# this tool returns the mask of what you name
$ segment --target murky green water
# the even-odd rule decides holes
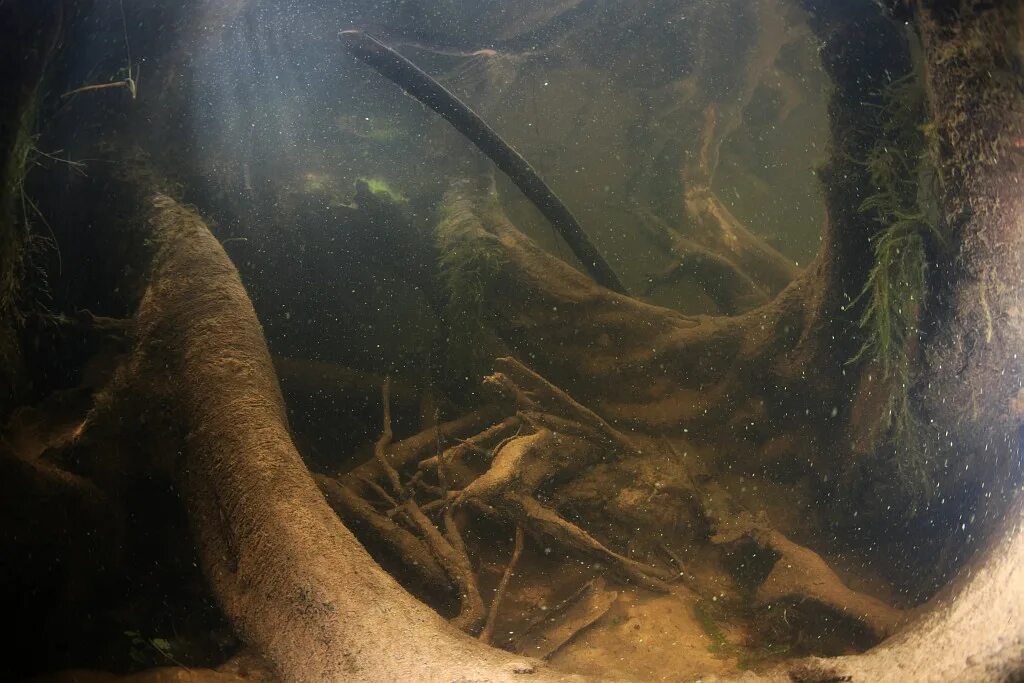
[[[959,239],[946,214],[948,182],[937,166],[943,138],[924,79],[933,54],[921,47],[912,23],[893,20],[870,0],[832,4],[806,0],[476,0],[129,2],[70,3],[59,19],[18,14],[18,21],[54,22],[58,36],[28,110],[27,151],[11,212],[25,227],[25,261],[35,267],[17,316],[24,352],[6,411],[5,458],[85,479],[110,507],[111,528],[45,520],[33,541],[12,521],[10,575],[17,618],[53,635],[20,639],[17,677],[77,668],[124,673],[158,667],[216,668],[240,652],[259,652],[265,641],[238,626],[212,576],[214,561],[193,540],[209,527],[187,483],[202,409],[176,403],[183,376],[118,401],[136,343],[159,344],[129,323],[152,275],[146,249],[160,240],[145,203],[155,189],[194,209],[236,268],[255,309],[285,401],[290,438],[334,513],[399,584],[461,631],[508,652],[544,659],[559,671],[633,680],[689,680],[769,669],[799,656],[861,653],[899,631],[912,610],[940,590],[996,524],[1020,468],[1015,432],[984,431],[984,398],[967,430],[936,422],[928,353],[946,302],[947,248]],[[357,29],[421,69],[508,145],[490,157],[437,113],[455,105],[408,95],[410,71],[391,71],[345,46],[344,29]],[[532,200],[526,182],[556,197],[573,216],[553,221],[555,200]],[[110,402],[119,426],[96,433],[97,413]],[[594,284],[602,259],[625,293]],[[517,152],[530,168],[521,178],[500,170]],[[245,538],[224,511],[225,539]],[[99,540],[92,564],[82,534]]]

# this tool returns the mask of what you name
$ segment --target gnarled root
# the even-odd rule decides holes
[[[622,578],[661,592],[672,573],[639,563],[609,549],[583,529],[561,517],[560,513],[536,500],[536,490],[555,477],[566,477],[617,452],[637,453],[636,447],[619,431],[557,387],[511,357],[496,360],[498,371],[484,381],[517,407],[517,413],[435,455],[424,457],[415,468],[395,469],[384,457],[386,443],[378,442],[374,460],[376,481],[354,471],[337,480],[321,476],[320,483],[333,507],[372,543],[403,559],[421,580],[437,582],[437,568],[457,590],[461,608],[451,623],[468,633],[476,633],[486,616],[475,573],[454,517],[467,506],[503,520],[513,520],[522,530],[604,564]],[[378,501],[391,509],[380,511],[351,490],[360,485],[365,492],[376,491]],[[440,497],[422,504],[415,497],[420,491]],[[473,471],[483,459],[484,470],[480,475]],[[437,479],[437,485],[425,482],[428,473]],[[391,494],[379,491],[383,485],[391,488]],[[384,436],[388,433],[386,410]]]
[[[484,383],[513,405],[516,415],[437,455],[423,458],[410,479],[441,497],[421,507],[410,498],[391,513],[405,516],[462,594],[462,609],[455,623],[472,631],[481,613],[476,583],[458,542],[449,543],[424,511],[439,511],[446,528],[451,522],[451,512],[469,506],[506,520],[512,520],[526,532],[602,564],[621,579],[654,590],[664,591],[676,572],[645,564],[612,550],[581,527],[563,518],[553,507],[537,497],[549,481],[570,479],[596,464],[612,462],[623,456],[644,458],[642,449],[602,418],[514,358],[496,359],[496,371]],[[892,634],[904,614],[876,599],[848,588],[817,553],[793,542],[770,525],[766,519],[743,508],[698,465],[674,453],[679,467],[692,467],[690,493],[711,530],[711,541],[719,546],[749,543],[775,557],[772,567],[757,588],[753,603],[759,607],[808,601],[858,622],[877,640]],[[439,486],[424,484],[426,472],[436,472]],[[476,476],[471,470],[483,463],[483,472]],[[492,450],[484,445],[499,441]]]
[[[533,429],[533,433],[512,439],[496,452],[488,469],[459,492],[453,502],[459,506],[471,501],[484,503],[521,524],[531,533],[550,538],[576,552],[605,563],[619,576],[654,590],[665,591],[669,572],[634,561],[607,548],[583,529],[561,517],[555,510],[537,500],[536,493],[541,486],[556,477],[569,477],[594,463],[626,453],[635,454],[638,449],[629,439],[588,408],[513,358],[501,358],[496,361],[497,372],[485,379],[485,383],[515,403],[522,420]]]

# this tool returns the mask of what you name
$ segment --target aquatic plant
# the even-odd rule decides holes
[[[860,211],[873,214],[883,227],[873,238],[874,261],[863,290],[853,303],[865,303],[858,325],[864,331],[864,342],[852,361],[870,358],[879,364],[886,375],[898,371],[898,367],[905,362],[907,342],[913,334],[927,288],[927,272],[926,239],[939,237],[933,210],[934,201],[928,183],[933,174],[925,126],[926,108],[923,91],[911,75],[890,85],[883,94],[883,103],[878,112],[880,135],[864,161],[875,189],[860,205]]]
[[[707,649],[717,657],[727,657],[735,654],[734,647],[728,640],[715,619],[705,601],[701,600],[693,604],[693,614],[710,642]]]
[[[13,305],[16,291],[17,266],[24,239],[17,207],[24,196],[24,182],[28,167],[28,160],[33,144],[28,123],[32,116],[30,108],[19,121],[11,152],[3,169],[3,186],[0,190],[0,201],[4,210],[0,218],[0,261],[6,265],[4,271],[0,277],[0,311],[9,311]]]
[[[695,602],[692,607],[693,614],[709,642],[707,650],[717,658],[735,658],[737,668],[741,670],[754,669],[776,660],[789,652],[791,648],[788,644],[765,640],[756,644],[740,645],[730,642],[719,624],[719,619],[726,617],[721,607],[717,607],[704,598]],[[743,608],[735,605],[734,610],[742,612]]]
[[[465,375],[480,377],[489,370],[493,354],[492,344],[488,342],[487,326],[485,318],[486,300],[507,260],[505,252],[495,238],[488,236],[481,239],[479,232],[479,218],[471,212],[464,211],[460,204],[446,204],[438,229],[439,256],[437,262],[437,270],[441,288],[447,298],[446,315],[450,325],[460,330],[458,358],[450,359],[465,367]]]
[[[139,577],[139,588],[156,587],[151,567],[165,566],[173,591],[140,591],[100,606],[102,613],[206,631],[208,619],[165,619],[167,597],[185,596],[214,606],[281,677],[319,680],[354,671],[362,679],[559,677],[520,647],[513,656],[473,641],[486,608],[502,627],[498,645],[516,647],[524,626],[567,614],[550,608],[592,573],[615,581],[612,589],[591,591],[610,614],[630,617],[600,663],[640,673],[640,664],[687,660],[696,646],[755,648],[765,623],[764,651],[791,642],[797,655],[825,640],[859,650],[861,627],[879,641],[903,622],[903,612],[846,587],[823,556],[786,538],[785,530],[838,553],[857,585],[882,588],[877,577],[934,565],[929,543],[938,536],[956,540],[949,554],[961,556],[961,538],[942,523],[971,505],[975,460],[957,460],[957,499],[912,529],[877,496],[862,498],[845,531],[818,518],[836,503],[837,470],[845,466],[845,391],[856,381],[880,376],[866,351],[852,378],[832,359],[851,316],[822,315],[821,302],[837,301],[848,274],[813,268],[755,315],[697,320],[607,291],[546,251],[485,204],[475,212],[478,244],[466,244],[466,214],[455,214],[437,241],[451,257],[445,265],[425,241],[427,210],[408,221],[361,184],[359,211],[326,212],[293,242],[331,258],[284,259],[276,198],[295,184],[260,186],[237,211],[208,192],[209,173],[188,174],[171,150],[153,155],[154,176],[177,170],[189,196],[207,200],[213,215],[255,220],[252,235],[270,235],[269,248],[225,250],[195,210],[131,177],[56,189],[49,201],[82,200],[68,204],[66,233],[105,255],[96,265],[84,259],[67,306],[92,295],[107,308],[132,316],[130,344],[87,360],[114,375],[83,387],[72,447],[50,450],[41,468],[18,467],[3,492],[15,538],[39,539],[40,552],[10,552],[55,600],[52,613],[25,612],[23,623],[64,624],[106,596],[109,575]],[[431,384],[395,397],[393,430],[389,390],[381,390],[379,440],[365,398],[378,380],[350,388],[325,375],[310,392],[278,378],[269,346],[362,361],[361,346],[388,362],[393,338],[425,334],[469,348],[467,328],[429,318],[446,304],[431,285],[443,281],[453,302],[483,328],[496,330],[515,357],[499,358],[477,397]],[[831,21],[835,2],[822,5],[812,29],[834,83],[831,155],[864,155],[867,133],[846,136],[872,111],[860,105],[865,84],[879,83],[893,64],[886,46],[906,47],[905,31],[887,24]],[[829,226],[818,263],[859,264],[857,290],[875,259],[914,258],[909,246],[924,241],[922,265],[928,273],[929,235],[911,222],[889,235],[894,246],[879,253],[862,235],[877,213],[849,211],[851,190],[862,200],[869,172],[834,164],[826,181]],[[904,639],[929,677],[957,676],[971,667],[968,655],[1000,644],[931,656],[965,629],[999,621],[969,600],[993,587],[981,582]],[[971,352],[962,364],[918,368],[914,316],[909,316],[898,364],[916,384],[955,383],[981,359],[989,367],[999,356]],[[864,659],[786,669],[795,680],[840,680],[900,659],[904,653],[881,647]],[[173,628],[134,636],[157,660],[183,640]],[[691,618],[677,634],[666,627],[686,618],[679,596],[707,605],[706,639]],[[503,541],[513,526],[530,540],[523,572]],[[129,125],[118,131],[125,146],[153,138],[151,126]],[[192,89],[168,93],[168,110],[196,111]],[[484,603],[502,563],[514,593]],[[31,368],[43,377],[83,366],[56,357]],[[927,352],[965,339],[960,329],[937,328]],[[360,346],[326,333],[348,325],[372,332]],[[870,292],[900,295],[898,264]],[[315,394],[321,396],[328,429],[307,427]],[[256,312],[277,311],[280,302],[293,323],[263,326]],[[242,36],[286,26],[259,13]],[[166,519],[159,544],[134,531]],[[52,473],[76,485],[37,495]],[[637,586],[671,593],[654,610]],[[324,204],[323,197],[299,197],[305,217]],[[965,608],[977,619],[949,626],[944,618]],[[975,272],[990,265],[967,251],[962,265]],[[605,624],[590,621],[594,629],[574,644],[590,647]],[[854,355],[862,340],[844,336],[842,360]],[[154,62],[155,75],[174,75],[179,62]],[[25,642],[45,654],[47,642],[25,628]],[[998,262],[991,277],[1008,280],[1018,271]],[[711,662],[712,671],[753,664],[747,660]],[[1005,302],[993,301],[997,341]],[[963,112],[938,99],[942,120]],[[67,571],[43,572],[54,557],[66,561]],[[846,634],[834,612],[861,624]],[[865,529],[864,519],[875,513],[889,523]],[[129,250],[123,233],[150,246]],[[964,406],[965,391],[941,396]],[[732,20],[733,0],[715,9]],[[100,276],[105,287],[74,288]],[[624,23],[597,17],[618,34]],[[370,234],[364,242],[350,239],[358,227]],[[900,194],[899,209],[921,207]],[[977,508],[995,522],[999,507]],[[349,430],[349,412],[366,423]],[[653,23],[638,11],[632,26]],[[375,559],[403,583],[385,578]],[[699,42],[722,42],[716,30]],[[867,292],[852,317],[869,307]],[[444,274],[427,283],[435,263]]]
[[[12,149],[2,170],[2,184],[0,188],[0,263],[3,267],[0,271],[0,363],[5,370],[2,374],[4,385],[9,384],[19,356],[15,328],[18,313],[16,303],[21,275],[23,271],[24,247],[27,239],[17,207],[22,196],[28,156],[33,144],[27,124],[30,114],[26,113],[19,123]]]
[[[900,487],[906,492],[911,510],[926,500],[932,485],[918,436],[919,426],[910,401],[912,358],[920,318],[928,295],[929,245],[943,244],[935,207],[934,127],[930,123],[925,93],[916,75],[912,73],[890,84],[881,94],[882,103],[877,107],[876,141],[861,163],[867,168],[874,191],[863,200],[859,211],[873,215],[882,226],[872,239],[873,261],[864,288],[848,307],[864,306],[857,322],[864,340],[850,363],[868,359],[877,365],[888,385],[886,401],[890,445],[896,447],[895,468]]]
[[[48,273],[41,265],[45,254],[51,251],[56,255],[58,270],[61,266],[61,254],[51,229],[37,203],[26,191],[26,180],[32,168],[42,165],[44,159],[62,163],[82,173],[83,164],[43,152],[36,147],[35,121],[39,103],[37,90],[29,94],[24,106],[11,126],[13,133],[8,156],[0,171],[0,278],[0,367],[0,387],[12,382],[20,354],[17,344],[16,331],[23,323],[27,312],[40,313],[46,309],[44,303],[48,298]],[[51,232],[48,237],[34,228],[41,225]]]
[[[147,637],[136,631],[124,631],[124,636],[129,639],[130,643],[129,655],[133,662],[139,665],[146,666],[165,665],[169,662],[179,666],[183,666],[174,655],[176,647],[175,643],[168,639],[160,637]]]
[[[356,179],[356,183],[364,183],[370,192],[379,197],[385,197],[394,202],[404,202],[408,200],[402,193],[397,190],[385,179],[381,177],[360,177]]]
[[[441,285],[448,297],[450,308],[458,309],[480,318],[488,291],[507,261],[506,251],[494,236],[489,234],[483,227],[481,217],[471,204],[462,200],[458,193],[452,193],[442,205],[440,219],[436,232],[439,251],[438,269]],[[491,196],[487,201],[494,202],[495,198]]]
[[[504,260],[502,252],[490,244],[482,244],[477,240],[468,237],[464,239],[456,239],[450,250],[443,253],[438,260],[438,264],[445,290],[448,295],[450,308],[459,310],[476,318],[481,317],[485,297],[490,284],[501,270]]]

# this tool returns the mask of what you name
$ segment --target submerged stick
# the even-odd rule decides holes
[[[623,294],[627,293],[617,276],[592,243],[572,213],[523,157],[505,141],[462,101],[410,61],[382,43],[359,30],[342,31],[342,40],[350,53],[377,71],[444,118],[501,169],[557,230],[593,279],[604,287]]]
[[[391,443],[393,439],[390,404],[390,379],[385,379],[381,391],[383,411],[383,422],[382,433],[374,445],[374,456],[387,477],[396,496],[403,497],[403,488],[397,471],[388,461],[386,454],[386,449]]]
[[[478,638],[482,643],[491,644],[499,610],[508,586],[516,567],[524,545],[524,534],[522,524],[517,524],[515,534],[514,546],[511,556],[496,590],[488,610],[484,628]]]

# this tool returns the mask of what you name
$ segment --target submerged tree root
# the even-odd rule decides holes
[[[224,610],[246,642],[258,649],[285,680],[423,681],[482,680],[583,680],[551,671],[538,662],[498,652],[462,634],[408,594],[374,562],[328,506],[288,437],[282,402],[259,325],[233,267],[197,215],[162,195],[151,198],[148,217],[155,249],[151,277],[137,315],[135,350],[123,372],[141,387],[163,387],[162,403],[170,419],[187,427],[181,478],[206,574]],[[642,457],[642,450],[605,420],[532,371],[511,360],[503,360],[489,384],[512,403],[515,416],[504,419],[494,411],[480,412],[386,448],[387,468],[377,458],[336,483],[377,495],[382,505],[403,502],[390,493],[378,494],[389,468],[399,472],[444,471],[440,504],[428,509],[446,511],[467,506],[522,523],[524,531],[553,537],[575,552],[602,558],[618,576],[645,585],[663,581],[663,571],[619,555],[533,497],[541,483],[553,476],[569,476],[609,457]],[[869,625],[878,634],[890,632],[896,620],[894,613],[843,587],[818,555],[793,543],[735,504],[702,473],[694,474],[694,489],[719,543],[734,543],[746,537],[780,556],[758,592],[758,602],[804,598],[817,600]],[[402,524],[413,524],[414,508],[389,516],[343,488],[338,507],[356,509],[382,537],[394,537]],[[450,571],[419,538],[406,537],[406,557],[418,557],[439,584],[451,580]],[[842,661],[843,670],[879,670],[882,652]],[[438,453],[439,433],[465,435],[464,440]],[[908,635],[933,632],[944,622],[941,614]],[[467,474],[474,458],[484,458],[484,474]],[[981,587],[975,581],[964,596],[973,605]]]
[[[408,532],[395,551],[420,558],[438,584],[468,570],[455,515],[470,508],[506,519],[611,565],[621,579],[659,581],[659,568],[635,562],[564,517],[545,497],[544,480],[575,476],[592,466],[645,455],[596,413],[679,432],[753,416],[767,429],[782,423],[795,435],[822,419],[780,421],[806,405],[835,410],[829,399],[844,394],[842,329],[826,324],[839,311],[834,298],[860,289],[858,268],[848,268],[872,233],[838,221],[857,212],[842,202],[830,206],[830,226],[820,258],[769,306],[731,322],[687,318],[602,291],[563,264],[551,263],[499,216],[485,214],[480,226],[511,255],[501,268],[502,296],[494,297],[496,325],[524,359],[598,408],[595,414],[510,362],[490,384],[514,404],[515,424],[475,415],[464,420],[466,442],[439,453],[438,434],[387,449],[351,481],[342,477],[339,501],[383,540]],[[259,325],[232,265],[195,213],[158,194],[146,202],[155,253],[150,283],[139,309],[134,356],[124,368],[173,424],[184,426],[179,471],[207,578],[239,633],[268,657],[279,675],[288,680],[537,680],[566,680],[535,662],[498,653],[459,633],[407,594],[373,562],[325,502],[289,439],[282,402]],[[948,426],[964,419],[957,412],[982,394],[995,396],[1018,446],[1019,404],[1001,405],[1008,398],[1019,399],[1019,372],[1004,363],[1020,341],[1016,322],[1020,296],[1014,285],[991,294],[991,279],[1020,284],[1020,235],[1019,92],[994,76],[992,67],[1016,64],[1019,10],[1002,10],[999,3],[965,0],[954,13],[942,2],[911,3],[924,21],[924,50],[940,112],[938,138],[949,157],[948,211],[964,234],[952,288],[961,306],[937,335],[952,348],[933,348],[935,369],[921,380],[941,380],[934,413]],[[1023,669],[1024,550],[1019,491],[1007,489],[1018,501],[1000,532],[1003,540],[975,565],[951,598],[938,600],[920,621],[864,656],[789,664],[767,675],[775,680],[1015,680]],[[793,543],[764,520],[739,507],[708,475],[694,475],[694,496],[717,544],[753,543],[777,558],[754,596],[757,604],[809,599],[859,620],[879,635],[890,633],[901,615],[844,586],[819,555]],[[685,199],[688,213],[716,239],[734,235],[733,224],[705,183],[694,182]],[[838,42],[870,46],[875,24],[851,24]],[[836,78],[839,95],[862,103],[851,83],[871,85],[871,73]],[[835,174],[832,200],[863,178]],[[92,493],[89,486],[57,481],[59,494]],[[857,63],[830,49],[826,68]],[[714,150],[716,113],[709,108],[708,149]],[[986,345],[970,344],[980,314]],[[983,14],[1004,33],[968,22]],[[787,282],[785,269],[771,268],[766,279]],[[832,135],[840,152],[847,151],[842,128]],[[410,489],[437,497],[420,506]],[[736,405],[756,387],[753,405]],[[482,438],[471,436],[489,425],[499,427]],[[461,606],[477,622],[479,606]],[[482,474],[469,466],[482,455]],[[975,310],[980,286],[984,311]]]
[[[492,649],[458,632],[404,590],[372,560],[327,504],[289,439],[283,404],[259,324],[233,266],[198,216],[164,195],[149,199],[148,220],[155,249],[149,283],[138,309],[136,348],[129,367],[134,376],[167,387],[170,414],[188,429],[181,477],[205,573],[225,612],[245,641],[260,650],[284,679],[298,681],[476,680],[509,681],[530,673],[532,681],[571,680],[548,671],[544,665]]]
[[[454,511],[470,508],[516,526],[518,536],[527,531],[548,546],[553,542],[574,554],[593,560],[621,580],[661,593],[679,576],[679,567],[671,569],[636,561],[608,547],[582,527],[563,518],[553,506],[538,499],[538,492],[552,481],[573,479],[600,462],[606,466],[624,457],[644,459],[644,451],[629,438],[571,396],[513,358],[496,359],[496,372],[483,380],[516,414],[436,455],[424,457],[418,465],[408,464],[404,473],[390,468],[380,476],[381,484],[391,481],[395,494],[404,500],[390,510],[379,511],[349,492],[357,500],[334,505],[359,528],[361,519],[376,520],[376,533],[386,536],[386,546],[405,549],[402,555],[423,574],[434,565],[423,560],[432,556],[458,591],[461,607],[453,625],[474,634],[484,612],[472,565],[460,537],[451,535]],[[860,624],[878,641],[893,632],[904,614],[876,599],[848,588],[817,553],[793,542],[771,526],[763,516],[755,516],[741,506],[697,464],[680,456],[667,438],[663,441],[674,457],[674,467],[690,470],[691,495],[707,523],[712,544],[738,546],[750,542],[776,559],[757,587],[752,606],[818,605]],[[488,623],[493,630],[493,617],[505,588],[495,595]],[[325,491],[339,490],[347,490],[342,482],[326,481]],[[416,489],[436,498],[418,503]],[[437,486],[424,482],[428,471],[437,480]],[[345,479],[354,483],[359,479],[350,474]],[[381,499],[385,508],[395,501]],[[405,526],[390,520],[404,518]],[[480,639],[489,640],[486,629]],[[436,513],[436,522],[427,513]]]
[[[819,554],[792,541],[772,526],[764,515],[755,515],[741,506],[700,466],[691,467],[690,480],[701,511],[712,532],[711,542],[720,545],[733,545],[743,541],[751,541],[762,550],[775,556],[771,569],[757,588],[754,600],[756,606],[791,603],[799,604],[810,601],[862,624],[876,640],[881,640],[895,632],[908,615],[875,598],[848,588]],[[665,439],[666,446],[674,450],[672,443]]]

